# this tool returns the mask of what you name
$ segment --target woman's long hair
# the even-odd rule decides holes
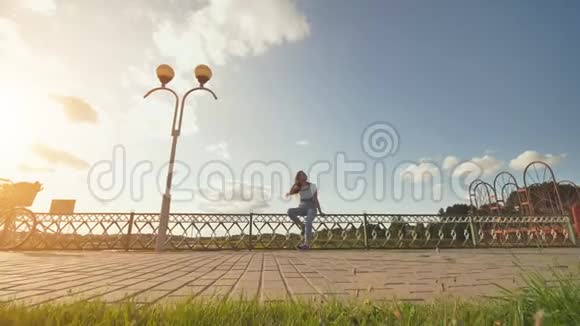
[[[304,171],[300,170],[301,171],[298,171],[295,177],[295,180],[294,185],[297,186],[298,186],[299,180],[300,175],[303,175],[305,179],[307,185],[308,184],[309,184],[307,175],[306,174]]]

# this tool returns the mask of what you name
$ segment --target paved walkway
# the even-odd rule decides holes
[[[138,303],[151,303],[183,300],[189,297],[257,297],[264,301],[315,297],[322,299],[334,297],[385,300],[421,301],[444,295],[469,297],[498,295],[500,291],[497,285],[510,288],[521,286],[519,275],[522,270],[538,270],[546,274],[550,267],[562,270],[577,271],[580,264],[580,248],[522,249],[506,250],[496,249],[433,250],[347,251],[318,251],[302,252],[290,251],[220,252],[146,253],[102,252],[54,252],[0,253],[0,302],[13,302],[29,304],[100,299],[112,302],[131,299]]]

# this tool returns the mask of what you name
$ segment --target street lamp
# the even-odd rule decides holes
[[[189,90],[182,96],[181,105],[179,97],[175,91],[165,86],[174,78],[175,74],[173,67],[163,64],[157,67],[156,72],[158,78],[162,86],[150,90],[143,96],[146,98],[153,93],[157,91],[167,91],[174,95],[175,100],[175,104],[171,136],[172,134],[172,145],[170,155],[168,171],[165,192],[163,196],[160,215],[160,220],[155,247],[156,252],[163,252],[169,220],[170,207],[171,201],[171,189],[176,151],[177,140],[181,132],[185,102],[189,94],[199,90],[208,91],[217,101],[217,97],[213,91],[203,86],[212,78],[212,71],[207,65],[199,65],[194,69],[195,76],[200,85]]]

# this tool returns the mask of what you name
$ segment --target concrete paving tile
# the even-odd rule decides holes
[[[214,284],[214,285],[219,286],[231,286],[235,285],[238,281],[238,279],[228,278],[219,278]]]
[[[155,301],[169,294],[169,291],[157,290],[149,290],[138,294],[131,298],[134,302],[141,303],[150,303]]]
[[[0,302],[8,302],[19,299],[47,293],[49,291],[43,290],[26,290],[24,291],[16,291],[0,296]]]
[[[190,296],[184,296],[170,295],[165,297],[164,297],[159,300],[158,304],[162,304],[164,305],[169,304],[169,305],[186,303],[193,298]]]
[[[188,296],[192,297],[197,295],[201,293],[206,287],[207,286],[185,286],[183,287],[171,292],[170,295],[177,296]]]
[[[150,289],[160,284],[162,282],[158,281],[145,281],[135,280],[135,283],[130,285],[126,285],[125,288],[132,290],[145,290]]]
[[[101,295],[99,295],[91,300],[95,300],[107,302],[115,302],[123,300],[128,298],[138,293],[138,290],[123,289],[119,289],[112,292]]]

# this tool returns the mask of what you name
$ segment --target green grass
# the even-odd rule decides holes
[[[0,326],[17,325],[450,325],[535,325],[535,316],[543,315],[541,325],[580,325],[580,272],[566,273],[553,271],[555,281],[548,281],[538,274],[528,274],[525,278],[527,287],[514,293],[506,290],[500,298],[481,301],[441,300],[424,304],[399,304],[395,302],[377,303],[366,301],[351,302],[337,301],[323,303],[313,301],[260,303],[256,301],[236,301],[226,300],[192,301],[173,304],[164,304],[149,306],[139,306],[133,303],[107,304],[100,302],[82,302],[65,305],[43,305],[31,308],[6,304],[0,306]]]

